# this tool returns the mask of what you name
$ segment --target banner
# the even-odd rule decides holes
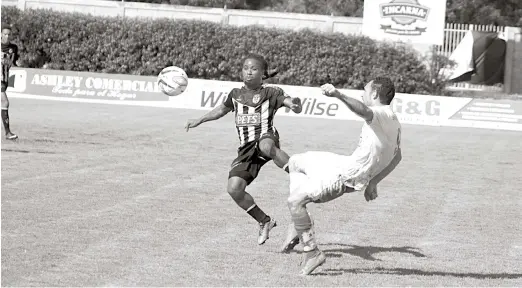
[[[10,76],[13,80],[7,92],[15,92],[45,97],[58,97],[64,99],[92,100],[98,103],[125,103],[129,105],[136,104],[146,106],[198,109],[209,110],[224,102],[232,89],[242,87],[242,82],[219,81],[196,79],[189,79],[188,87],[182,95],[175,97],[170,97],[160,92],[154,76],[144,76],[79,72],[47,70],[39,69],[22,69],[18,68],[11,71]],[[433,125],[440,125],[441,121],[447,120],[469,102],[470,98],[455,98],[397,93],[391,105],[402,123]],[[304,108],[300,114],[296,114],[287,108],[282,108],[276,113],[288,116],[351,120],[362,120],[337,99],[322,95],[320,88],[316,87],[277,85],[292,97],[300,97]],[[360,99],[364,91],[347,89],[339,89],[347,96]]]
[[[90,99],[98,99],[120,101],[169,101],[170,97],[160,92],[158,85],[155,77],[147,77],[131,75],[111,74],[106,74],[82,72],[36,69],[13,69],[10,73],[10,78],[14,77],[12,87],[9,91],[43,96],[47,96]]]
[[[504,82],[504,72],[507,44],[505,40],[501,39],[500,32],[468,31],[464,37],[452,53],[449,60],[454,62],[456,66],[448,65],[439,72],[453,82],[468,82],[475,85],[492,85]]]
[[[491,100],[473,99],[470,103],[466,105],[454,115],[450,117],[450,119],[461,120],[481,121],[499,123],[509,123],[522,124],[522,101],[496,100]]]
[[[459,111],[459,109],[471,101],[471,98],[456,98],[397,93],[391,104],[400,121],[404,123],[434,125],[438,125]],[[299,117],[326,118],[350,120],[362,120],[352,112],[341,102],[337,99],[322,95],[320,88],[312,87],[277,85],[292,97],[299,97],[302,101],[303,109],[300,114],[296,114],[287,108],[282,108],[278,111],[278,115],[285,115]],[[217,81],[199,80],[191,80],[191,84],[196,81],[196,86],[202,89],[196,93],[200,94],[200,108],[205,109],[211,109],[222,103],[226,100],[228,94],[232,89],[241,87],[242,83],[230,82],[222,82],[218,89],[211,89],[212,85],[205,85],[204,82],[215,82]],[[356,99],[360,99],[364,91],[347,89],[339,89],[343,94]]]
[[[444,36],[446,5],[446,0],[364,0],[363,25],[363,34],[371,38],[378,40],[386,40],[435,45],[442,45],[444,40]]]
[[[156,77],[128,75],[76,72],[15,68],[10,71],[8,92],[10,97],[78,102],[172,108],[180,108],[204,110],[211,110],[225,101],[232,89],[242,87],[244,83],[238,82],[190,79],[185,93],[175,97],[168,97],[157,90]],[[522,101],[492,100],[484,100],[468,98],[407,94],[397,93],[391,104],[401,123],[422,125],[439,126],[468,127],[522,131]],[[300,98],[304,107],[300,114],[296,114],[286,107],[279,108],[277,114],[283,116],[363,121],[362,119],[349,110],[339,99],[323,96],[319,87],[312,87],[281,85],[268,85],[280,87],[290,96]],[[364,90],[339,89],[344,95],[360,100]]]
[[[271,86],[276,86],[281,88],[288,94],[293,97],[299,97],[302,101],[303,109],[300,114],[296,114],[288,108],[282,108],[277,111],[278,115],[294,115],[298,117],[332,118],[345,119],[356,119],[357,117],[349,111],[347,107],[341,104],[338,100],[320,95],[322,94],[320,88],[310,87],[279,85],[268,85]],[[199,85],[196,86],[201,87],[200,96],[201,101],[200,107],[204,109],[210,109],[225,101],[230,91],[234,88],[240,88],[243,83],[231,82],[223,82],[219,90],[213,90],[211,85],[206,85],[202,82],[198,82],[207,80],[197,80]]]

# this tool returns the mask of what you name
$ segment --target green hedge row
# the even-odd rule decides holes
[[[27,67],[36,67],[37,50],[47,56],[47,67],[50,69],[143,75],[157,75],[165,66],[174,65],[184,68],[190,78],[196,78],[239,81],[243,57],[250,51],[266,55],[272,68],[279,68],[280,73],[271,83],[293,85],[316,86],[323,84],[328,74],[336,86],[347,88],[362,89],[367,81],[378,75],[388,75],[396,82],[398,92],[424,94],[431,93],[432,87],[429,73],[415,52],[404,46],[377,42],[365,37],[321,34],[309,31],[293,32],[252,26],[239,28],[199,21],[187,21],[167,19],[155,20],[124,19],[57,12],[46,10],[27,10],[23,12],[11,7],[3,6],[1,11],[2,21],[13,26],[14,42],[20,45],[22,63]]]

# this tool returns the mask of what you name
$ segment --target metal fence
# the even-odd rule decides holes
[[[474,31],[497,32],[501,33],[505,32],[505,27],[501,26],[485,25],[462,24],[454,23],[446,23],[444,39],[444,44],[437,47],[438,53],[443,56],[450,57],[452,53],[456,48],[461,41],[465,36],[468,31]],[[448,86],[448,90],[464,90],[487,91],[499,91],[499,92],[503,90],[502,86],[495,86],[475,85],[467,83],[455,83]]]

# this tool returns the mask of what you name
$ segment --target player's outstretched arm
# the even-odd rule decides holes
[[[402,155],[401,150],[399,147],[394,157],[388,166],[384,169],[378,174],[371,179],[365,191],[364,196],[366,200],[366,201],[370,201],[374,200],[378,197],[377,190],[377,184],[390,174],[396,167],[400,162],[402,159]]]
[[[347,96],[343,94],[339,91],[331,84],[326,84],[321,87],[324,95],[337,98],[343,102],[350,110],[368,122],[372,121],[373,117],[373,112],[370,108],[360,101],[353,98]]]
[[[215,108],[198,119],[194,119],[188,120],[187,124],[184,126],[187,132],[190,128],[194,128],[205,122],[212,121],[216,120],[224,116],[229,113],[233,109],[222,104],[220,104]]]
[[[276,104],[277,109],[283,106],[290,109],[295,113],[298,114],[302,112],[302,103],[300,98],[296,97],[292,97],[286,93],[279,87],[272,85],[268,85],[266,86],[272,88],[275,92],[275,97],[277,97]]]

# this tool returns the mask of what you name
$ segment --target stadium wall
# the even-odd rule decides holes
[[[81,0],[2,0],[2,5],[17,6],[20,10],[42,8],[65,12],[76,12],[101,16],[165,18],[202,20],[237,26],[260,25],[267,27],[276,27],[286,29],[299,30],[304,28],[323,32],[349,34],[362,34],[362,18],[350,17],[337,17],[321,15],[241,10],[230,10],[224,9],[144,3],[91,0],[87,1]],[[506,58],[504,92],[512,94],[522,94],[522,50],[521,33],[519,28],[507,27],[506,32],[508,47]],[[430,45],[412,44],[413,48],[425,55],[430,49]]]
[[[209,110],[226,100],[229,90],[243,86],[241,82],[190,79],[187,90],[179,97],[169,97],[160,92],[156,77],[115,74],[109,74],[40,69],[12,68],[9,79],[8,88],[9,97],[48,100],[159,107]],[[522,101],[490,100],[407,94],[398,93],[391,104],[402,123],[420,125],[466,127],[522,131]],[[303,104],[302,114],[295,114],[287,109],[280,109],[279,115],[294,117],[321,118],[336,120],[361,120],[337,99],[322,96],[319,87],[277,85],[290,95],[300,97]],[[359,98],[364,91],[343,89],[341,91],[350,97]]]

